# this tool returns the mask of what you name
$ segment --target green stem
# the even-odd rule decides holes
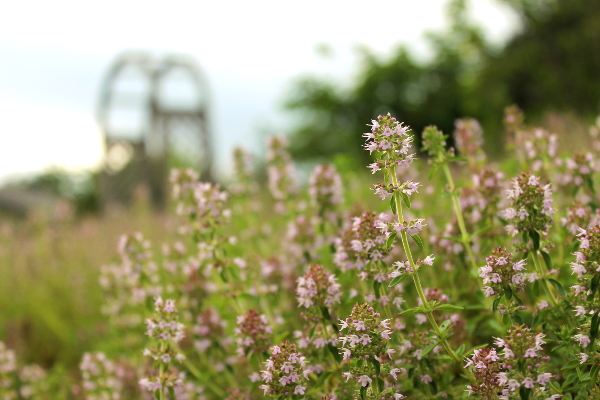
[[[161,362],[160,364],[159,371],[159,380],[161,384],[161,386],[159,390],[159,399],[161,400],[165,400],[164,386],[164,376],[166,367],[165,363]],[[161,341],[160,346],[160,353],[164,353],[165,347],[165,343]]]
[[[477,265],[470,243],[470,238],[467,232],[466,226],[460,205],[452,175],[447,163],[443,163],[443,168],[449,187],[455,213],[458,223],[461,235],[461,240],[470,260],[471,266],[474,272],[477,273]]]
[[[408,241],[406,232],[401,230],[401,236],[403,247],[410,265],[413,271],[412,276],[418,295],[422,303],[427,317],[437,336],[440,340],[442,345],[448,353],[457,364],[461,364],[462,361],[453,350],[439,327],[433,316],[432,311],[428,309],[428,303],[426,298],[419,278],[418,271],[414,262]],[[400,224],[404,223],[402,204],[398,195],[394,194],[395,201],[398,220]],[[393,166],[391,170],[392,179],[394,186],[398,186],[398,182],[395,168]],[[469,378],[472,379],[469,371]]]

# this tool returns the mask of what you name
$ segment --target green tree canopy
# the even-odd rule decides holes
[[[452,24],[448,31],[427,35],[434,51],[432,59],[425,63],[417,61],[405,46],[398,46],[387,60],[381,60],[366,49],[359,51],[362,62],[357,79],[346,89],[320,77],[310,77],[297,80],[288,95],[285,107],[302,117],[302,122],[292,134],[292,149],[296,157],[308,160],[328,157],[340,153],[356,156],[366,161],[368,154],[360,150],[361,134],[368,129],[362,125],[379,114],[390,112],[408,124],[419,134],[425,126],[434,124],[447,133],[453,131],[455,119],[469,116],[479,119],[486,132],[488,145],[497,148],[501,138],[502,109],[509,104],[518,104],[528,115],[537,116],[548,110],[573,111],[585,117],[596,115],[600,109],[600,2],[593,0],[536,1],[528,0],[502,0],[521,16],[522,28],[500,51],[486,42],[480,29],[468,20],[466,0],[454,0],[448,5]]]

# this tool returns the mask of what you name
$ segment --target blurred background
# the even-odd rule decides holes
[[[600,112],[600,2],[593,0],[475,0],[376,1],[367,6],[353,7],[342,1],[307,1],[295,7],[274,1],[240,2],[196,2],[176,1],[165,4],[130,1],[81,2],[62,0],[53,2],[11,2],[0,17],[0,183],[13,189],[0,195],[0,203],[19,212],[52,196],[67,197],[82,211],[98,211],[100,199],[136,183],[140,168],[163,178],[168,167],[190,165],[203,170],[206,178],[225,182],[231,171],[231,151],[236,145],[261,154],[265,134],[289,133],[293,154],[298,160],[313,163],[336,156],[347,157],[350,166],[365,164],[367,155],[360,148],[365,123],[379,114],[390,112],[418,132],[431,123],[450,133],[457,117],[476,117],[484,127],[487,146],[498,154],[502,140],[502,109],[516,103],[530,119],[555,124],[559,114],[564,124],[578,121],[585,126]],[[34,199],[16,188],[37,189]],[[160,203],[162,194],[151,188],[153,199]],[[113,177],[129,167],[126,178]]]
[[[233,168],[232,149],[238,145],[262,157],[266,135],[287,133],[293,155],[306,168],[324,160],[333,160],[342,175],[356,171],[367,174],[367,153],[361,149],[366,124],[378,115],[388,112],[410,125],[417,134],[431,123],[452,134],[456,118],[473,117],[482,123],[489,158],[503,156],[503,108],[514,103],[524,110],[528,123],[542,125],[568,143],[587,130],[600,113],[600,0],[376,0],[351,8],[351,2],[308,0],[298,3],[264,0],[249,2],[169,2],[56,0],[51,2],[7,2],[0,13],[0,311],[0,338],[29,362],[75,370],[83,352],[98,347],[99,339],[106,336],[106,318],[100,311],[103,295],[98,283],[100,267],[115,259],[119,234],[141,231],[154,243],[164,242],[175,226],[164,213],[154,212],[164,206],[168,168],[188,166],[201,170],[203,178],[227,184]],[[108,203],[132,204],[137,207],[118,207],[102,213]]]

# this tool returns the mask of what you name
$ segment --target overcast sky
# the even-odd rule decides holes
[[[219,169],[227,172],[232,145],[240,145],[256,150],[262,145],[258,133],[268,130],[285,130],[285,117],[279,106],[291,79],[305,73],[328,75],[342,80],[356,70],[352,49],[358,44],[367,45],[383,56],[399,43],[409,44],[418,54],[428,54],[421,35],[428,30],[439,30],[445,26],[443,0],[375,0],[368,3],[343,1],[311,0],[291,2],[265,0],[245,1],[179,1],[159,2],[115,0],[102,1],[56,0],[57,1],[4,2],[0,21],[0,181],[24,172],[39,171],[51,165],[58,165],[70,168],[98,168],[102,155],[102,140],[93,120],[98,89],[106,69],[117,54],[128,49],[149,50],[159,55],[169,52],[187,53],[196,58],[209,80],[212,98],[212,122],[215,138],[215,149]],[[481,23],[494,41],[501,42],[516,29],[517,18],[495,0],[471,0],[473,18]],[[324,60],[314,54],[317,43],[329,43],[334,50],[335,58]]]

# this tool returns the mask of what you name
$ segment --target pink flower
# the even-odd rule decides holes
[[[544,385],[548,383],[553,376],[551,373],[543,373],[539,375],[538,376],[537,381],[540,385]]]
[[[522,382],[523,386],[527,388],[532,388],[536,385],[531,377],[526,377]]]
[[[360,386],[365,387],[372,382],[372,379],[370,378],[366,375],[362,375],[358,378],[358,382],[362,385]]]
[[[299,394],[304,395],[306,387],[304,386],[300,386],[300,385],[296,387],[294,391],[294,394]]]
[[[342,376],[346,378],[346,382],[348,382],[349,379],[352,378],[352,374],[349,372],[346,372],[342,373]]]
[[[586,311],[586,309],[582,306],[576,306],[576,312],[575,316],[585,315]]]
[[[397,379],[397,374],[401,372],[401,370],[397,368],[394,368],[390,370],[390,374],[396,381]]]
[[[537,357],[536,349],[532,348],[528,348],[523,356],[525,358],[529,357],[534,358],[532,357]]]
[[[428,375],[420,375],[420,378],[423,383],[428,384],[434,380]]]
[[[579,343],[582,347],[586,347],[589,345],[590,341],[589,337],[585,335],[581,334],[578,334],[573,337],[575,340],[579,342]]]

